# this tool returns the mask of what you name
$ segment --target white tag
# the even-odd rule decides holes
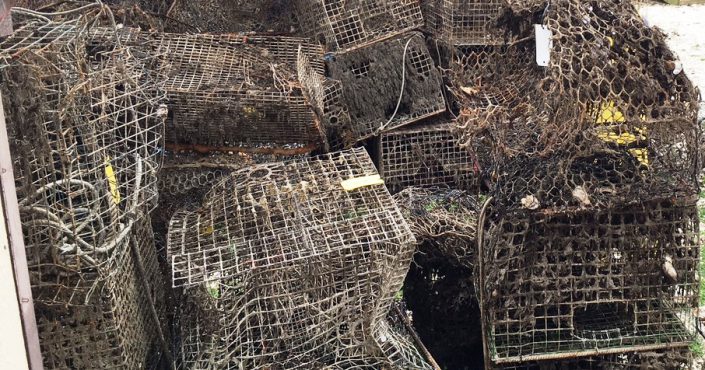
[[[550,57],[552,46],[552,32],[547,26],[539,24],[535,24],[536,57],[536,63],[540,66],[548,66],[550,62]]]

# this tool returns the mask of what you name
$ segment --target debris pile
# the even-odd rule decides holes
[[[596,369],[677,368],[689,366],[699,297],[699,220],[697,208],[701,129],[696,122],[699,95],[659,30],[647,27],[627,0],[529,0],[345,0],[169,1],[115,0],[106,5],[67,1],[44,5],[26,1],[13,11],[14,33],[0,41],[0,80],[45,366],[53,368],[138,368],[223,369],[326,368],[415,369],[459,368],[474,364],[496,369]]]

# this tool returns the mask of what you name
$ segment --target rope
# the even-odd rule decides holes
[[[404,92],[405,88],[406,78],[406,59],[408,48],[411,42],[415,37],[419,36],[419,34],[413,34],[406,43],[404,49],[403,53],[402,66],[402,80],[400,92],[396,106],[395,110],[389,120],[378,129],[378,132],[385,131],[386,127],[390,125],[395,118],[397,114],[400,107]]]

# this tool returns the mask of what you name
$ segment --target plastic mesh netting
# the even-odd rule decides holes
[[[338,99],[328,98],[323,101],[338,102],[342,104],[352,123],[346,120],[327,121],[329,136],[341,137],[342,147],[349,147],[359,141],[445,111],[445,102],[441,88],[441,74],[435,67],[421,34],[411,33],[350,52],[337,55],[327,63],[331,78],[341,82],[341,88],[332,91],[341,94]],[[325,92],[316,92],[316,94],[326,96]]]
[[[154,350],[158,323],[150,313],[162,306],[160,279],[149,225],[144,217],[156,204],[157,158],[167,111],[161,86],[160,69],[154,57],[141,55],[115,41],[96,47],[90,29],[100,17],[109,18],[106,7],[96,5],[73,21],[56,22],[46,15],[37,16],[22,10],[15,11],[20,25],[15,33],[0,43],[0,69],[2,90],[28,264],[45,365],[50,368],[143,367],[159,354]]]
[[[645,26],[632,5],[627,1],[587,2],[563,0],[537,6],[538,10],[522,19],[539,19],[553,32],[553,46],[549,66],[540,68],[532,59],[536,52],[530,24],[507,24],[506,30],[523,30],[511,44],[489,47],[465,47],[456,49],[454,92],[461,104],[458,132],[462,143],[468,145],[485,138],[494,152],[493,167],[486,172],[496,180],[496,199],[509,207],[522,207],[521,200],[529,196],[536,200],[536,208],[599,206],[610,206],[637,199],[697,193],[698,149],[700,130],[696,123],[698,93],[684,73],[677,59],[669,50],[660,31]]]
[[[521,214],[506,214],[491,222],[484,239],[480,287],[491,360],[498,363],[582,356],[598,352],[604,354],[635,350],[641,351],[682,346],[687,347],[692,339],[695,322],[694,311],[698,302],[699,227],[697,209],[693,202],[684,204],[663,201],[645,203],[641,206],[574,213],[533,212]]]
[[[192,307],[186,335],[182,334],[182,357],[199,364],[207,363],[220,368],[263,369],[278,366],[285,368],[315,368],[323,366],[378,368],[428,368],[423,359],[408,341],[391,329],[385,318],[395,294],[400,289],[414,250],[414,238],[391,197],[377,177],[373,164],[363,149],[358,149],[305,160],[254,166],[233,172],[209,191],[200,210],[178,212],[171,221],[168,237],[168,249],[174,286],[187,286],[184,293]]]
[[[435,186],[444,185],[469,191],[477,190],[480,171],[479,159],[457,144],[452,132],[453,126],[448,122],[403,128],[381,134],[379,141],[379,171],[391,193],[395,193],[405,188],[413,186]]]
[[[504,34],[497,26],[506,4],[501,0],[422,0],[421,5],[425,23],[425,29],[436,39],[454,45],[486,45],[502,43],[504,39]]]
[[[327,50],[339,53],[370,45],[416,28],[420,28],[423,24],[423,18],[418,0],[349,0],[345,1],[335,0],[297,0],[293,2],[302,33],[311,38],[325,45]]]

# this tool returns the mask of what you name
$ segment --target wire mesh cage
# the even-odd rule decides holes
[[[504,35],[497,25],[505,7],[505,2],[500,0],[421,0],[421,6],[425,22],[425,30],[431,34],[434,39],[441,40],[452,45],[485,45],[500,44],[504,42]]]
[[[35,300],[51,303],[69,304],[82,298],[73,285],[65,280],[84,270],[93,271],[110,262],[113,252],[122,249],[135,213],[150,211],[155,206],[157,161],[166,111],[154,74],[155,67],[149,59],[137,59],[126,47],[92,54],[80,54],[91,49],[85,33],[67,24],[43,24],[29,23],[3,42],[2,87],[17,189],[25,235],[28,260],[33,281]],[[51,287],[49,296],[43,295],[40,288]]]
[[[101,278],[89,283],[81,281],[82,277],[90,281],[91,275],[74,276],[75,284],[86,284],[91,291],[82,301],[69,306],[59,303],[47,304],[42,301],[35,304],[41,346],[45,367],[55,369],[81,369],[154,368],[159,360],[161,350],[157,345],[157,323],[151,315],[149,306],[157,307],[160,315],[164,314],[164,292],[152,236],[151,226],[148,221],[141,221],[130,229],[127,243],[136,243],[147,276],[142,276],[137,269],[135,259],[129,248],[123,248],[110,264],[100,271]]]
[[[167,243],[174,287],[186,286],[185,295],[202,313],[200,328],[215,351],[186,357],[206,356],[219,367],[258,369],[280,366],[287,368],[316,368],[322,366],[357,366],[363,368],[429,368],[415,349],[406,347],[385,320],[395,294],[400,289],[414,250],[414,239],[399,211],[377,174],[369,157],[362,148],[306,160],[260,165],[236,171],[216,185],[206,196],[203,206],[199,210],[178,212],[171,221]]]
[[[681,347],[688,347],[692,339],[696,320],[694,313],[698,306],[699,225],[697,207],[693,201],[655,201],[632,207],[573,213],[541,212],[506,214],[491,222],[485,235],[480,270],[481,301],[484,309],[485,327],[491,359],[496,363],[525,361]]]
[[[540,68],[531,58],[535,55],[535,45],[530,34],[509,45],[459,48],[453,91],[461,106],[457,132],[462,146],[484,139],[492,148],[494,166],[487,172],[496,178],[496,199],[503,199],[508,207],[522,207],[521,201],[527,197],[535,199],[537,208],[600,206],[608,207],[632,200],[696,193],[700,128],[696,123],[698,93],[665,43],[663,34],[645,25],[631,4],[621,1],[593,5],[572,0],[562,0],[551,4],[543,13],[543,23],[553,32],[553,46],[549,66]]]
[[[371,45],[375,43],[421,27],[423,23],[423,17],[418,0],[351,0],[347,1],[331,0],[295,0],[294,6],[301,30],[303,34],[325,45],[328,51],[340,53]]]
[[[479,175],[482,165],[487,159],[482,160],[477,153],[471,153],[458,145],[452,131],[453,127],[449,121],[427,125],[420,125],[412,127],[406,127],[380,134],[379,145],[379,171],[391,193],[395,193],[408,187],[417,186],[446,186],[475,192],[479,187]],[[489,153],[485,153],[484,157],[489,157]]]
[[[156,286],[148,287],[143,283],[159,281],[149,223],[144,226],[145,216],[156,204],[157,159],[167,114],[158,60],[154,57],[135,52],[116,41],[96,48],[90,30],[101,18],[110,16],[105,7],[95,4],[70,21],[54,21],[52,15],[37,14],[20,9],[14,10],[20,28],[0,43],[0,70],[2,91],[31,285],[45,365],[52,368],[93,368],[98,364],[105,368],[140,368],[153,360],[157,321],[152,314],[162,305]]]
[[[198,1],[176,1],[168,12],[164,12],[168,17],[165,21],[165,28],[167,32],[186,33],[227,33],[268,32],[278,34],[289,34],[296,25],[290,7],[289,1],[285,0],[200,0]]]
[[[162,45],[170,51],[166,59],[171,68],[166,87],[172,108],[173,120],[166,139],[171,143],[203,145],[214,147],[286,147],[316,149],[321,143],[321,131],[314,113],[303,95],[295,73],[296,51],[300,40],[279,38],[271,40],[271,44],[260,39],[253,46],[235,36],[193,35],[163,34],[161,38]],[[277,58],[277,51],[286,52],[286,46],[294,59],[289,67],[286,54],[281,62]],[[275,49],[267,49],[258,45],[276,45]],[[314,46],[309,46],[304,50],[315,50]]]
[[[347,146],[387,131],[409,124],[445,111],[445,102],[442,90],[441,74],[435,67],[421,34],[411,33],[351,52],[339,55],[327,63],[331,78],[340,81],[342,85],[341,102],[345,105],[353,123],[348,127],[335,128],[348,141]]]

